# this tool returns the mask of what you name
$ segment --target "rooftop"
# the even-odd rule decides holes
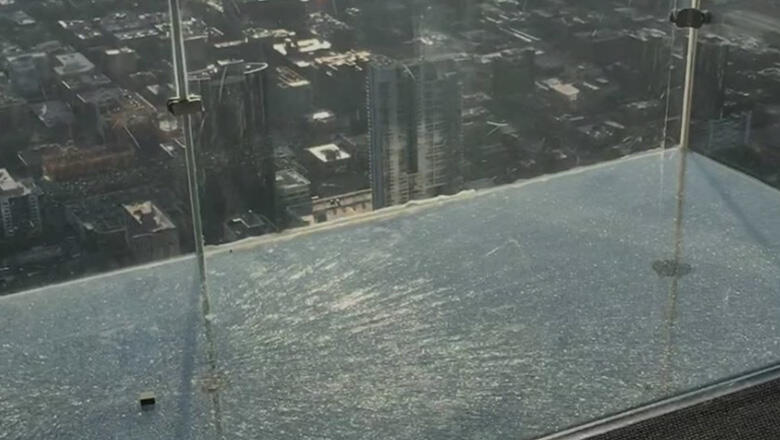
[[[282,43],[274,44],[273,49],[282,55],[287,55],[293,52],[305,54],[310,54],[315,52],[327,50],[331,48],[331,44],[330,42],[314,38],[307,39],[293,40],[292,38],[288,38]]]
[[[86,73],[69,77],[62,80],[61,83],[64,87],[70,91],[74,91],[76,92],[88,89],[94,89],[109,86],[112,84],[111,78],[102,73],[93,71],[93,72]]]
[[[156,190],[149,188],[142,187],[119,192],[90,197],[83,197],[66,204],[65,208],[69,213],[69,222],[77,223],[86,230],[100,234],[108,234],[126,229],[126,215],[124,206],[136,204],[138,200],[142,200],[146,197],[152,196],[155,201],[163,200],[162,206],[167,207],[165,194],[159,194],[165,189]]]
[[[218,60],[215,64],[211,64],[204,68],[199,70],[190,72],[189,76],[191,80],[206,81],[212,81],[220,85],[233,82],[238,82],[243,81],[243,75],[248,75],[263,71],[268,68],[268,64],[261,62],[247,62],[242,59],[227,59],[225,60]]]
[[[154,106],[137,93],[129,90],[118,87],[105,87],[78,92],[77,97],[81,103],[95,105],[104,115],[114,115],[121,116],[125,122],[139,120],[147,118],[155,112]]]
[[[559,79],[555,78],[542,81],[543,84],[561,95],[570,99],[574,99],[579,95],[580,91],[578,88],[571,84],[562,83]]]
[[[14,179],[10,174],[6,168],[0,168],[0,196],[14,196],[23,195],[27,190],[24,185],[20,182]]]
[[[336,117],[335,113],[329,110],[320,110],[313,112],[306,115],[307,120],[312,123],[322,123],[334,121]]]
[[[235,239],[243,239],[252,236],[260,235],[273,230],[273,227],[269,220],[258,214],[253,212],[251,211],[246,211],[230,219],[225,222],[225,227],[229,229]]]
[[[71,108],[64,101],[46,101],[29,105],[30,107],[37,117],[46,128],[52,128],[61,125],[70,125],[75,123],[75,117]]]
[[[151,28],[136,29],[114,33],[114,37],[118,40],[124,44],[133,40],[136,40],[150,38],[160,36],[160,32],[155,29],[150,27]]]
[[[210,313],[203,317],[193,258],[188,257],[0,298],[0,320],[5,326],[0,348],[0,396],[0,410],[4,423],[0,439],[30,438],[97,439],[116,437],[151,438],[254,438],[261,432],[278,440],[310,438],[367,439],[530,438],[776,362],[780,353],[778,280],[780,276],[780,192],[700,156],[689,156],[683,258],[690,270],[676,278],[659,276],[652,264],[673,254],[678,151],[656,152],[495,189],[426,202],[309,229],[264,237],[208,251]],[[142,412],[135,398],[147,389],[156,392],[155,410]],[[676,322],[668,322],[669,292],[676,285]]]
[[[296,171],[291,169],[277,171],[275,179],[276,181],[276,186],[280,189],[282,189],[300,186],[306,186],[310,185],[310,181]]]
[[[284,88],[307,87],[311,84],[308,80],[288,67],[280,66],[275,69],[277,80],[277,85]]]
[[[112,33],[119,38],[118,35],[127,32],[138,30],[146,31],[151,30],[156,34],[152,26],[167,22],[168,18],[167,12],[137,13],[126,11],[118,11],[104,17],[99,20],[101,27],[107,32]]]
[[[83,20],[60,20],[58,23],[60,27],[73,33],[78,40],[89,40],[103,37],[103,33],[91,23]]]
[[[188,17],[182,21],[182,31],[185,37],[207,36],[208,32],[208,25],[203,20],[193,17]],[[162,23],[155,25],[155,29],[157,29],[162,36],[169,39],[169,33],[170,23],[167,21],[163,21]]]
[[[349,159],[351,157],[350,154],[340,148],[335,144],[328,144],[307,148],[307,149],[315,158],[324,163],[332,162]]]
[[[314,60],[315,64],[324,66],[330,69],[336,70],[345,66],[361,70],[363,65],[370,63],[372,55],[370,51],[359,51],[351,50],[343,53],[333,53],[316,57]]]
[[[104,53],[111,56],[116,55],[125,54],[129,55],[131,54],[135,54],[136,52],[135,50],[128,47],[122,47],[120,48],[114,48],[106,49]]]
[[[144,201],[135,203],[123,204],[123,209],[146,233],[157,232],[164,230],[175,229],[175,226],[165,213],[160,210],[152,201]]]
[[[95,67],[93,63],[82,54],[78,52],[72,52],[74,53],[61,54],[54,56],[61,65],[54,67],[55,72],[60,76],[73,75],[80,75],[92,71]]]
[[[293,31],[285,29],[270,29],[260,28],[254,27],[256,28],[251,28],[245,29],[243,33],[247,38],[252,39],[282,39],[295,37],[296,33]]]

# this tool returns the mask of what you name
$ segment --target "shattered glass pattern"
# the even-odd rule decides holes
[[[689,157],[684,229],[683,276],[662,276],[653,264],[673,257],[678,152],[651,153],[480,193],[469,193],[317,228],[211,249],[208,263],[213,341],[206,340],[192,260],[185,259],[48,288],[0,299],[0,373],[0,439],[37,438],[90,439],[118,438],[467,439],[530,438],[770,364],[780,358],[780,260],[780,192],[696,154]],[[142,413],[136,399],[146,389],[158,394],[158,406]],[[677,282],[674,319],[670,321],[670,288]]]

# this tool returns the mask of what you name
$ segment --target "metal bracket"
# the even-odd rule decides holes
[[[673,11],[670,16],[670,21],[675,24],[679,28],[692,28],[699,29],[705,24],[712,23],[712,15],[709,11],[705,11],[693,8],[688,8],[677,11]]]
[[[200,97],[196,95],[191,95],[185,98],[172,98],[167,101],[167,107],[169,112],[175,116],[179,116],[190,115],[202,112],[203,108],[202,101]]]

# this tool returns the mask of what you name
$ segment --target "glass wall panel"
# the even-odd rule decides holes
[[[171,79],[170,46],[164,31],[168,18],[165,6],[154,1],[131,4],[109,1],[4,1],[0,6],[0,167],[0,295],[137,265],[174,258],[193,251],[193,235],[183,160],[179,156],[178,123],[164,109]]]
[[[681,269],[685,271],[670,290],[670,305],[676,312],[670,319],[670,351],[668,363],[670,370],[679,372],[672,380],[683,387],[703,381],[710,381],[776,363],[780,358],[777,322],[780,312],[777,296],[780,267],[778,259],[780,198],[775,137],[780,120],[776,112],[780,98],[776,73],[779,61],[780,6],[776,2],[736,1],[726,2],[704,1],[701,7],[713,14],[713,23],[704,25],[699,31],[691,130],[691,152],[684,170],[687,185],[681,207],[679,236]],[[703,356],[716,355],[717,362],[701,363]]]

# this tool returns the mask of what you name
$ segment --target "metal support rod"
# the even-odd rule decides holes
[[[200,201],[198,185],[198,177],[197,168],[194,150],[194,139],[192,115],[183,116],[184,125],[185,147],[185,154],[189,194],[195,246],[195,254],[197,262],[200,285],[202,292],[206,291],[207,284],[206,275],[204,243]],[[208,309],[204,313],[209,314]]]
[[[685,76],[685,83],[681,121],[680,148],[680,161],[678,171],[678,185],[676,197],[676,216],[674,260],[677,265],[681,263],[683,239],[683,218],[685,203],[687,164],[687,157],[690,147],[691,125],[694,95],[694,86],[696,70],[698,39],[699,29],[691,26],[688,30],[688,45]],[[691,0],[692,8],[699,9],[701,5],[701,0]],[[675,313],[674,309],[670,312]],[[673,307],[676,301],[672,303]]]
[[[171,26],[171,38],[175,77],[175,86],[179,98],[187,98],[189,95],[189,87],[187,79],[187,71],[183,33],[181,23],[180,0],[169,0],[169,11]]]
[[[169,109],[183,121],[183,127],[185,142],[185,155],[188,185],[199,280],[199,287],[207,344],[207,361],[210,368],[211,380],[218,382],[216,346],[213,326],[211,322],[211,307],[207,286],[203,231],[198,183],[199,180],[195,152],[193,126],[193,115],[200,107],[200,99],[190,95],[181,17],[180,0],[169,0],[169,11],[171,26],[171,39],[175,77],[175,83],[177,96],[169,103]],[[212,411],[217,439],[223,439],[221,408],[218,383],[211,392],[213,407]]]
[[[193,231],[201,292],[206,291],[206,274],[203,231],[198,183],[199,181],[195,156],[192,116],[189,114],[182,116],[185,142],[185,156]],[[179,0],[169,0],[169,11],[171,26],[171,38],[177,98],[184,101],[189,98],[189,86],[187,78],[187,70]]]
[[[686,63],[683,104],[681,119],[680,147],[683,152],[687,152],[690,145],[690,130],[692,114],[693,99],[698,43],[698,39],[699,29],[691,26],[688,30],[688,43]],[[695,9],[699,9],[701,5],[701,0],[691,0],[691,7]]]
[[[667,304],[664,349],[662,365],[662,384],[664,393],[668,394],[672,392],[671,364],[673,353],[673,343],[674,329],[676,324],[680,270],[683,254],[684,215],[686,187],[687,161],[690,145],[691,122],[694,96],[693,92],[697,58],[698,38],[698,29],[691,26],[688,30],[688,44],[685,75],[685,81],[681,122],[680,145],[679,151],[680,159],[678,167],[676,201],[676,208],[673,263],[675,269],[675,273],[670,285]],[[697,9],[701,6],[701,0],[691,0],[691,7]]]

